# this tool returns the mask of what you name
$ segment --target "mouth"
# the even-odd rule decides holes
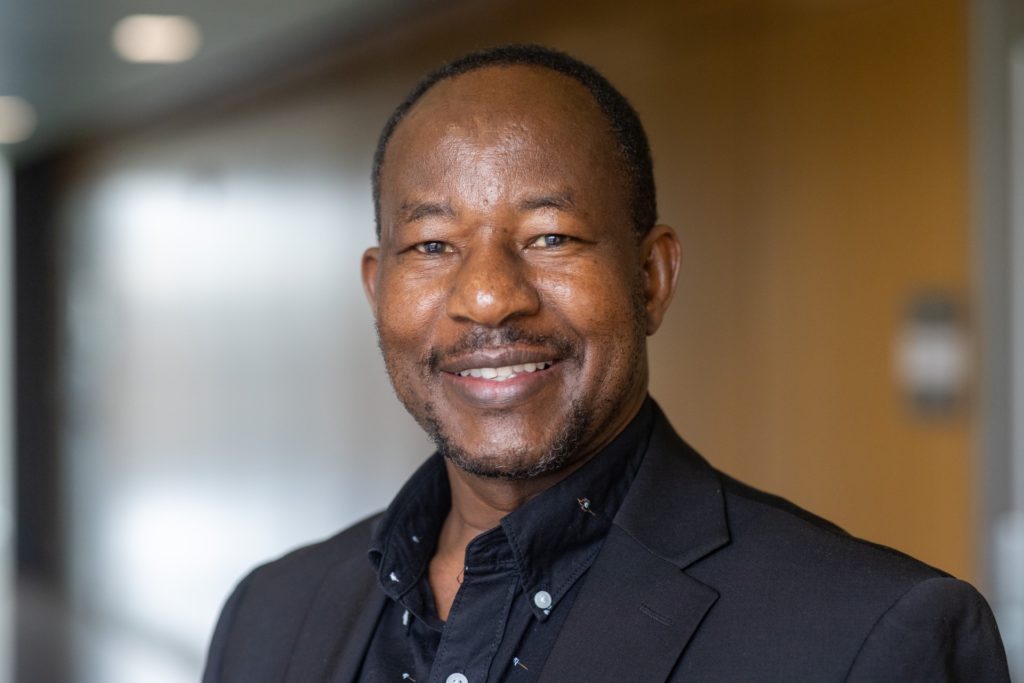
[[[438,359],[434,366],[435,370],[453,375],[494,380],[505,380],[518,375],[534,373],[551,367],[564,358],[563,354],[550,346],[502,345],[454,354]]]
[[[554,364],[555,360],[529,362],[521,364],[507,365],[495,367],[490,366],[467,368],[454,373],[461,377],[471,377],[500,382],[508,381],[522,374],[529,374],[547,369]]]
[[[559,384],[560,370],[565,359],[558,351],[547,346],[540,348],[517,345],[477,349],[468,353],[456,354],[439,362],[435,368],[439,371],[448,390],[464,404],[483,409],[509,409],[529,403],[543,392],[554,390]]]

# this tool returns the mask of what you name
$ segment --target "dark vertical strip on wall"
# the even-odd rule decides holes
[[[57,353],[58,326],[55,207],[56,197],[54,184],[55,164],[49,161],[41,161],[15,171],[14,273],[15,461],[16,503],[16,559],[18,574],[58,589],[62,582],[64,557],[60,484]]]
[[[15,519],[17,586],[14,657],[15,680],[63,683],[74,680],[71,668],[69,619],[66,604],[65,568],[67,559],[62,522],[64,514],[60,452],[59,381],[60,285],[56,215],[56,162],[47,160],[14,169],[14,419]]]

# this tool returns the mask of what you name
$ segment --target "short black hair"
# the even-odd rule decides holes
[[[618,151],[631,187],[631,215],[637,236],[644,236],[657,221],[656,197],[652,161],[647,136],[636,112],[622,93],[594,68],[563,52],[534,44],[512,44],[472,52],[444,65],[429,73],[412,89],[405,99],[393,112],[381,132],[374,157],[372,173],[372,187],[377,237],[381,235],[380,204],[380,184],[383,161],[390,140],[400,122],[417,102],[437,83],[464,73],[487,67],[521,65],[542,67],[568,76],[583,85],[590,93],[607,119],[618,146]]]

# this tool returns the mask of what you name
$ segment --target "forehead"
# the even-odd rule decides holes
[[[566,75],[544,67],[525,65],[496,65],[473,70],[438,82],[416,103],[400,127],[412,128],[418,122],[464,121],[470,117],[496,126],[504,122],[544,123],[549,126],[570,123],[579,130],[607,142],[608,123],[592,95],[581,83]]]
[[[381,176],[382,204],[390,194],[422,186],[426,181],[445,185],[465,181],[467,175],[491,173],[498,169],[506,182],[513,178],[523,182],[576,184],[578,190],[606,193],[620,166],[615,139],[608,120],[589,91],[582,84],[563,74],[541,67],[515,65],[480,68],[439,82],[418,101],[395,130],[384,159]]]

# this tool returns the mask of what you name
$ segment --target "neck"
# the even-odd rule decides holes
[[[438,546],[438,552],[457,552],[461,554],[470,541],[476,536],[499,525],[502,518],[519,508],[544,491],[557,483],[583,464],[583,460],[561,470],[528,480],[505,480],[486,478],[467,473],[446,460],[446,465],[451,491],[451,508],[444,524]]]

